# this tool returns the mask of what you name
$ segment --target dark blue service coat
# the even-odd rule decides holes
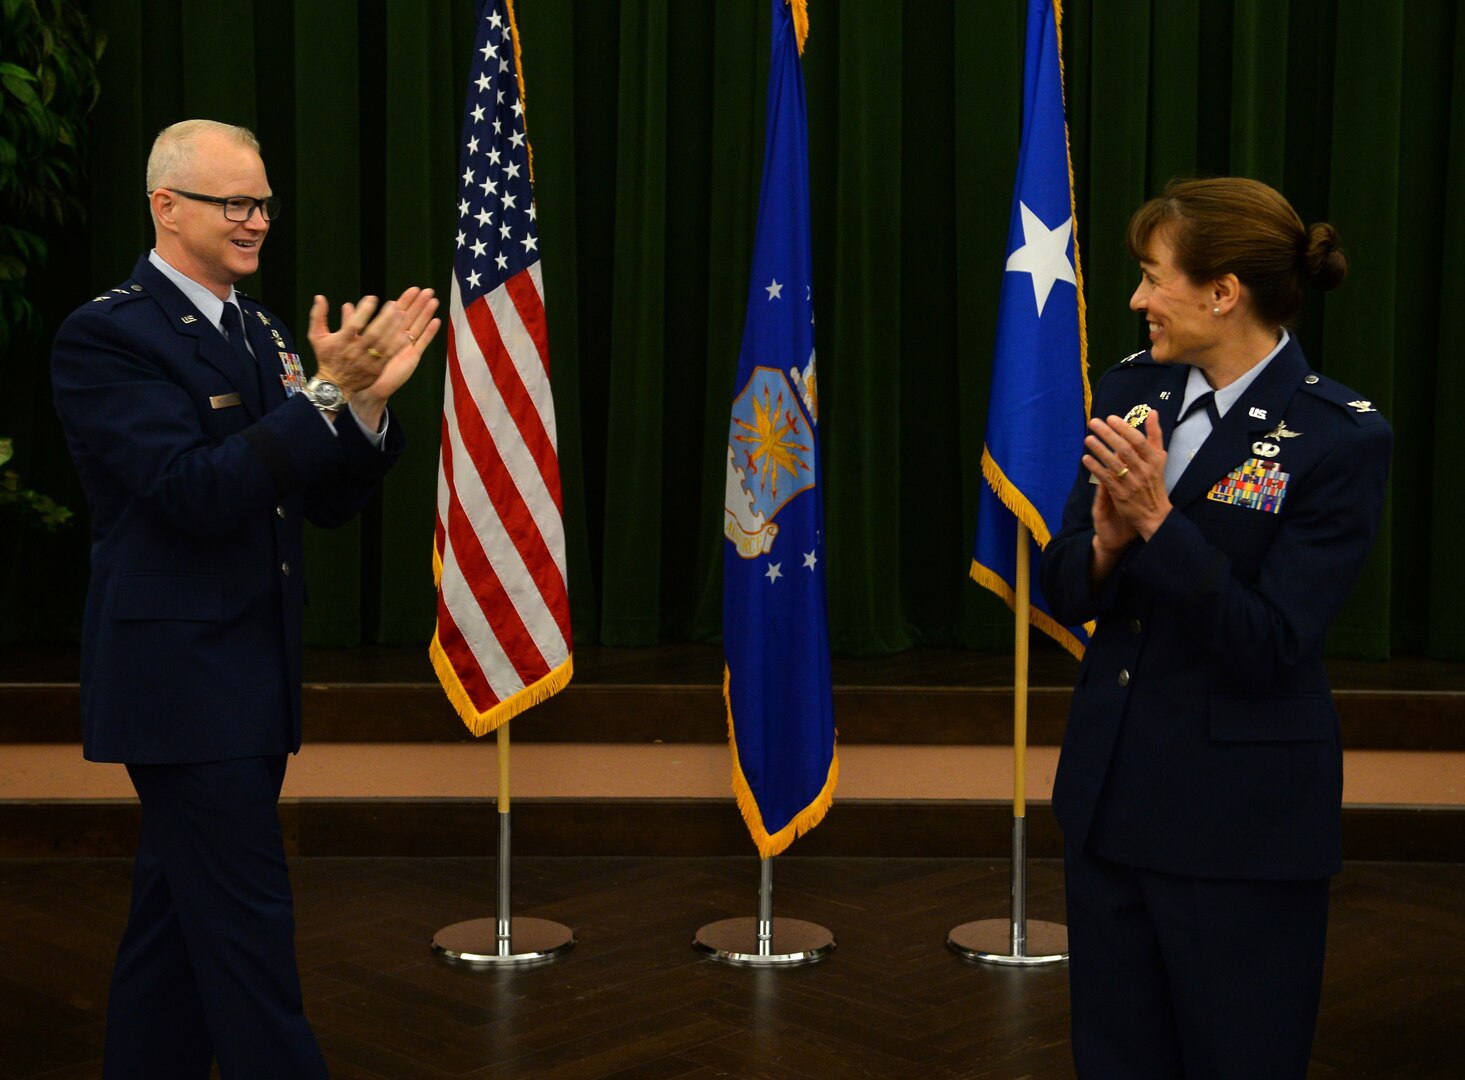
[[[92,571],[85,614],[81,673],[85,755],[92,760],[150,764],[210,761],[294,752],[301,742],[301,642],[304,587],[303,519],[325,526],[341,525],[360,510],[405,443],[396,424],[390,424],[384,448],[378,451],[344,412],[333,432],[303,395],[288,396],[281,376],[296,348],[284,324],[250,298],[238,296],[256,365],[247,370],[222,334],[143,256],[128,281],[76,309],[58,331],[52,356],[55,401],[93,518]]]
[[[1294,339],[1277,355],[1222,418],[1170,493],[1175,510],[1148,542],[1135,542],[1100,590],[1090,590],[1088,575],[1093,485],[1082,467],[1067,502],[1062,529],[1043,553],[1040,584],[1056,618],[1068,625],[1097,620],[1097,627],[1080,669],[1055,781],[1053,803],[1068,844],[1124,865],[1199,877],[1271,879],[1322,878],[1341,869],[1342,758],[1338,723],[1322,659],[1323,637],[1359,577],[1382,514],[1393,432],[1377,410],[1353,391],[1311,371]],[[1166,441],[1176,422],[1190,368],[1155,363],[1143,352],[1106,373],[1094,392],[1094,415],[1125,415],[1141,404],[1158,411]]]

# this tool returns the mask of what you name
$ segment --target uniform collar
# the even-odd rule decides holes
[[[1224,417],[1231,407],[1239,400],[1272,360],[1284,349],[1291,340],[1288,331],[1284,328],[1280,339],[1275,347],[1241,376],[1225,387],[1213,393],[1218,414]],[[1189,372],[1184,394],[1178,415],[1185,416],[1193,400],[1212,390],[1201,369],[1192,367]]]
[[[233,303],[238,309],[239,305],[236,291],[232,285],[227,300],[221,300],[209,289],[175,268],[160,256],[153,248],[147,256],[148,262],[173,283],[207,320],[223,333],[222,316],[225,303]],[[241,321],[243,313],[240,307]]]
[[[1289,335],[1267,361],[1252,368],[1255,373],[1198,451],[1170,494],[1172,505],[1182,507],[1200,497],[1219,480],[1242,463],[1257,433],[1273,429],[1283,418],[1287,407],[1309,369],[1301,349]]]
[[[190,340],[199,357],[213,367],[239,391],[246,412],[254,418],[262,415],[259,384],[252,371],[241,370],[239,359],[216,320],[222,314],[224,302],[162,261],[159,266],[150,254],[139,258],[133,270],[133,280],[144,286],[144,291],[155,300],[175,333]],[[199,301],[205,299],[188,294],[186,285],[201,289],[212,302],[214,314],[210,316]],[[236,295],[231,291],[231,299],[237,303]],[[246,333],[250,319],[244,323]],[[255,344],[256,356],[260,346]]]

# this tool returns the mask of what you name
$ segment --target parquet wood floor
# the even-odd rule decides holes
[[[1006,863],[927,859],[781,858],[775,868],[776,913],[820,922],[835,931],[839,948],[822,964],[784,971],[735,969],[700,960],[689,945],[700,924],[754,912],[758,863],[748,858],[524,858],[515,862],[515,909],[575,926],[580,943],[567,957],[536,968],[486,972],[450,966],[429,953],[428,939],[443,924],[491,914],[495,876],[493,859],[317,858],[293,861],[299,951],[308,1010],[337,1080],[596,1080],[798,1080],[1070,1077],[1065,969],[1012,971],[969,965],[944,949],[945,934],[955,923],[1006,913]],[[1328,965],[1312,1078],[1465,1076],[1460,1027],[1465,1005],[1465,865],[1352,863],[1335,883]],[[78,1080],[97,1077],[107,979],[126,910],[130,866],[125,860],[0,860],[0,1080]],[[1030,863],[1030,917],[1061,918],[1061,867],[1050,860]]]

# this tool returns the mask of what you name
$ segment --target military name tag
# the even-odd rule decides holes
[[[241,405],[242,401],[241,396],[238,392],[232,392],[227,394],[211,396],[209,400],[212,408],[217,410]]]

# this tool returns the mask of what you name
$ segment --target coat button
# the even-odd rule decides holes
[[[1142,622],[1137,618],[1132,618],[1129,623],[1129,628],[1132,633],[1136,635],[1140,634],[1142,630]]]
[[[1122,687],[1128,687],[1130,680],[1130,674],[1127,669],[1121,669],[1118,676],[1118,685]]]
[[[1304,378],[1304,382],[1309,385],[1314,385],[1319,382],[1319,377],[1314,374],[1310,374]]]
[[[281,505],[276,505],[275,512],[277,517],[283,520],[286,516],[285,508]]]
[[[290,564],[287,562],[281,562],[281,573],[287,576],[290,574]]]

